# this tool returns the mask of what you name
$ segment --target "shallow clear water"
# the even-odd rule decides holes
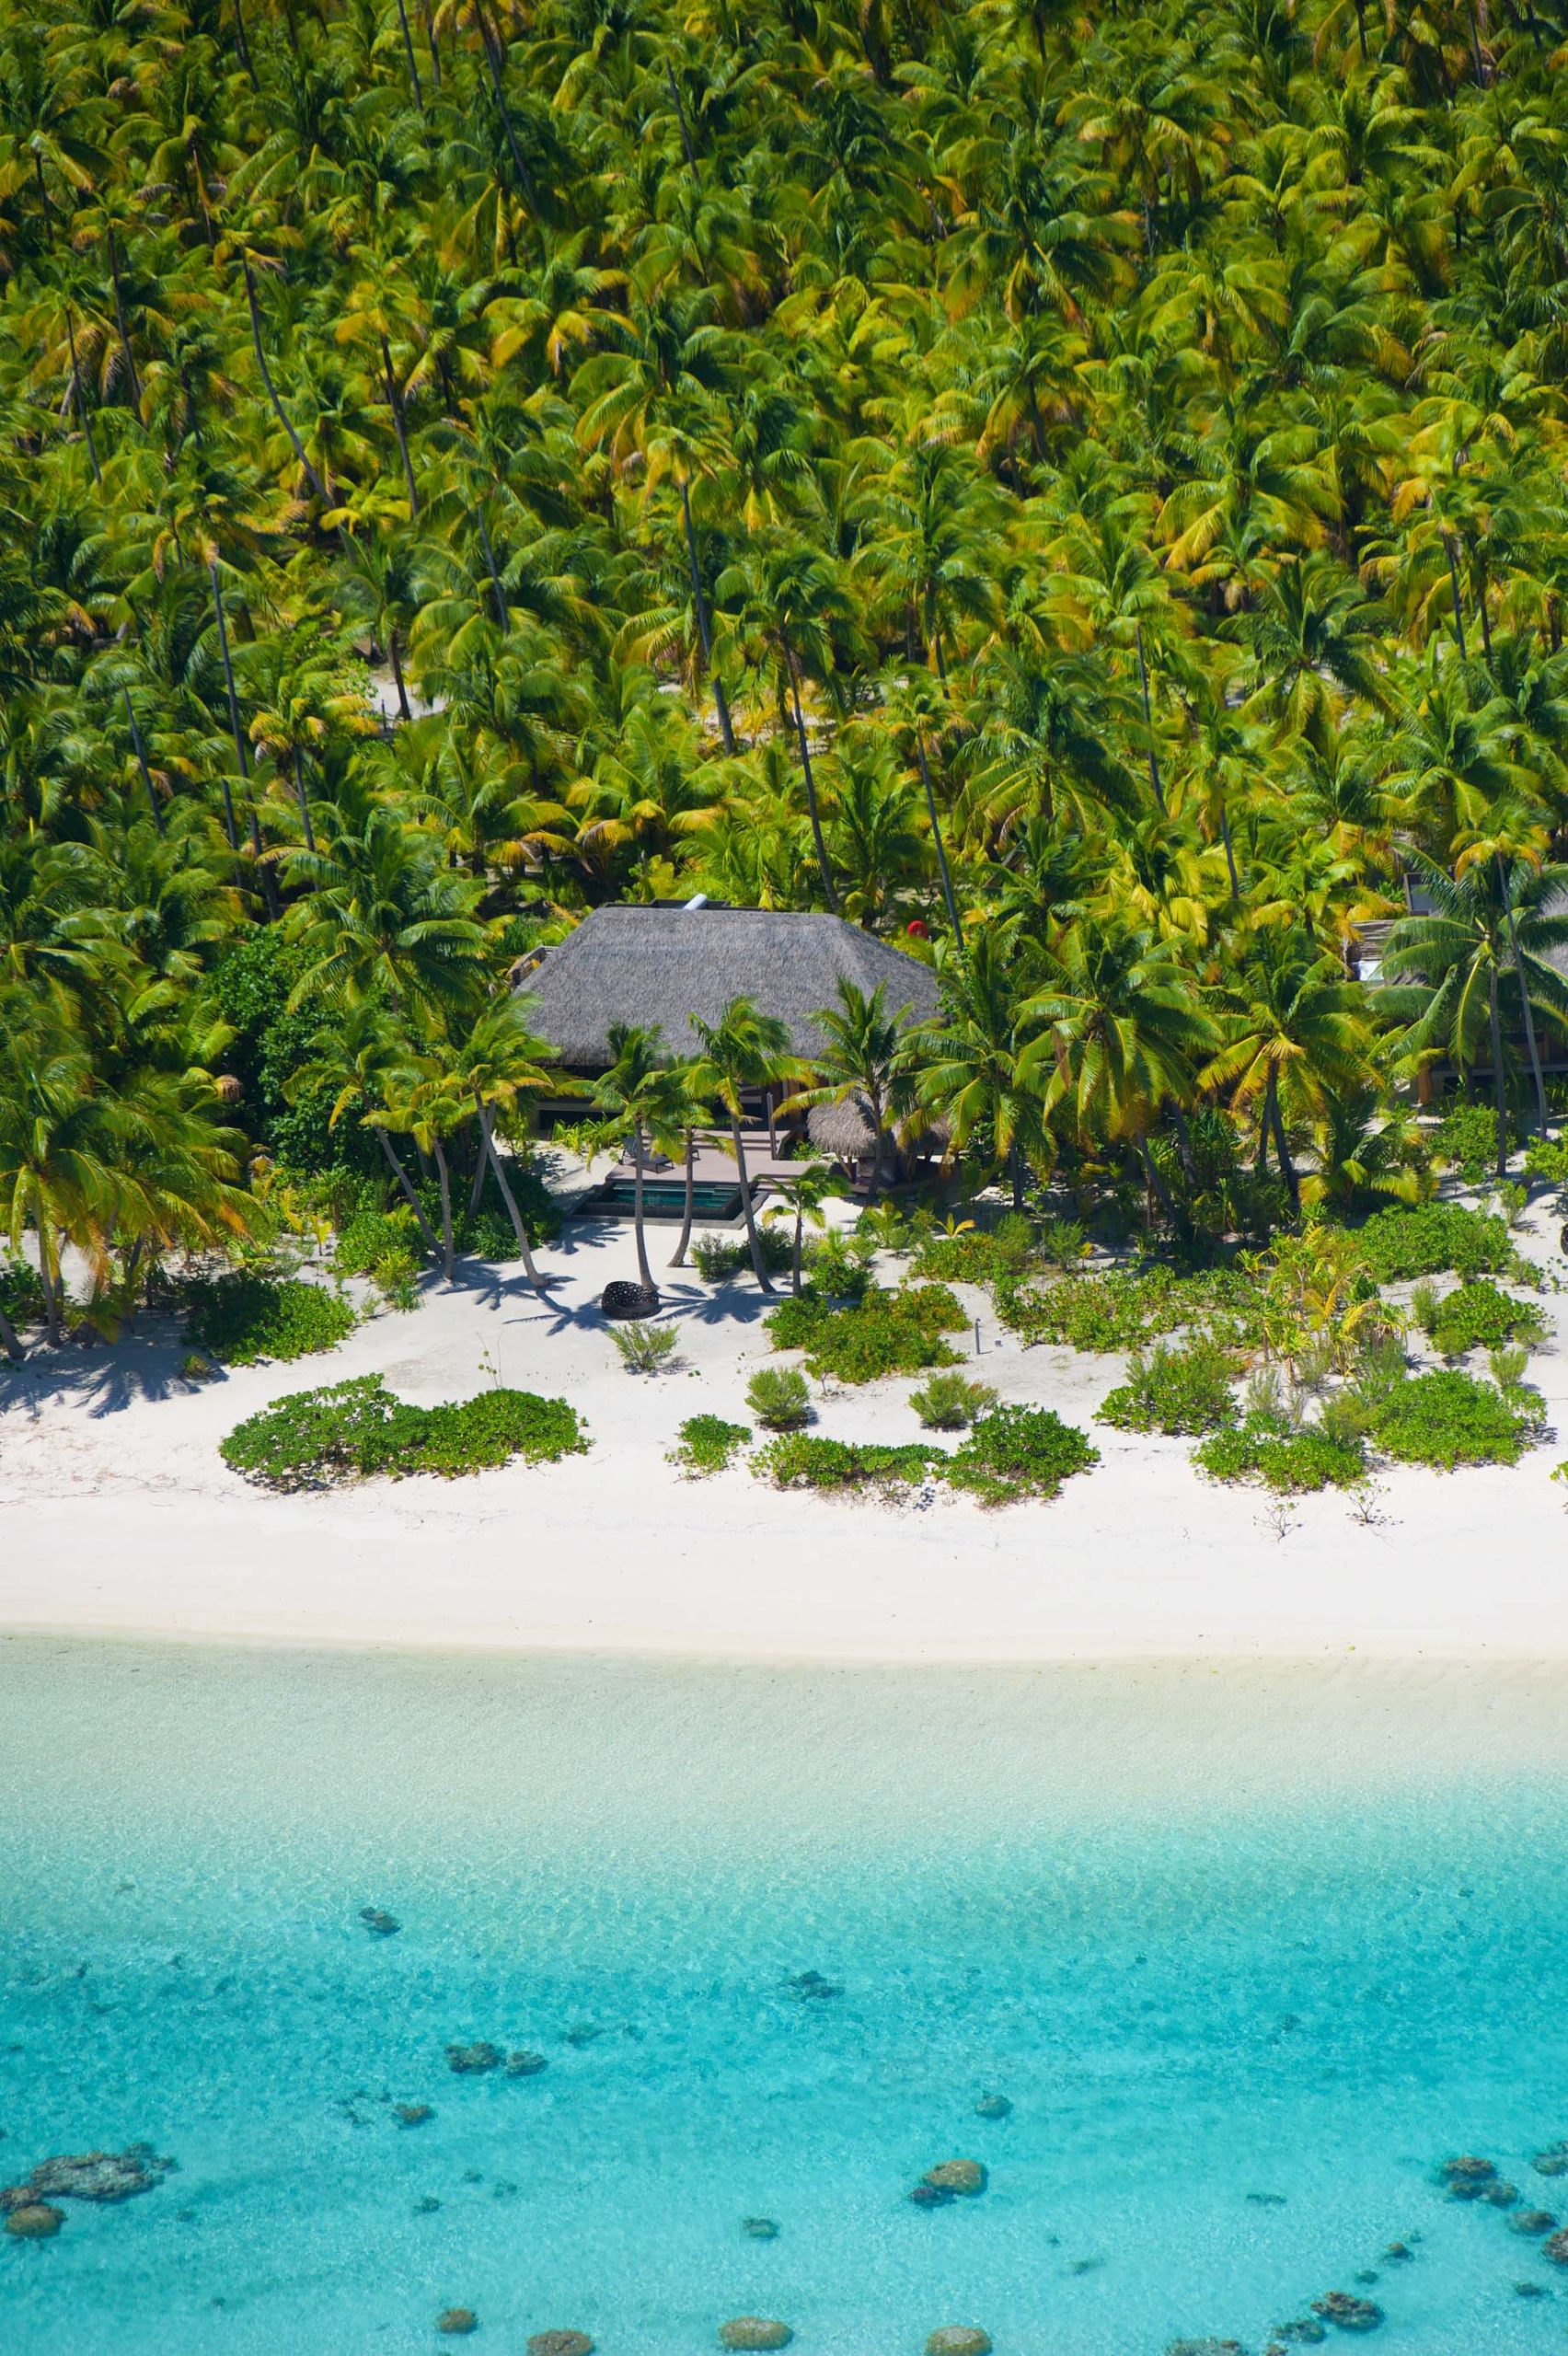
[[[679,2356],[742,2311],[787,2317],[803,2356],[916,2356],[933,2326],[977,2320],[1005,2356],[1155,2356],[1182,2333],[1265,2344],[1269,2328],[1370,2267],[1389,2321],[1377,2344],[1442,2356],[1560,2346],[1568,2281],[1493,2211],[1444,2201],[1429,2176],[1447,2152],[1486,2152],[1551,2208],[1527,2155],[1568,2133],[1568,1715],[1551,1680],[1240,1670],[826,1671],[243,1653],[21,1640],[0,1646],[0,2175],[59,2153],[146,2139],[181,2165],[158,2190],[112,2209],[74,2206],[57,2241],[0,2246],[0,2345],[9,2356],[348,2356],[431,2349],[439,2308],[472,2304],[487,2348],[519,2350],[530,2331],[577,2326],[610,2356]],[[444,2046],[477,2038],[545,2052],[548,2069],[525,2081],[452,2076]],[[923,2212],[904,2197],[926,2166],[959,2154],[991,2169],[985,2197]],[[843,1993],[802,2002],[784,1983],[814,1969]],[[403,1928],[377,1940],[357,1920],[366,1903],[391,1909]],[[400,2130],[390,2102],[431,2102],[434,2119]],[[1012,2098],[1003,2123],[974,2115],[982,2090]],[[747,2240],[741,2218],[776,2218],[776,2241]],[[1415,2258],[1378,2264],[1396,2236]]]

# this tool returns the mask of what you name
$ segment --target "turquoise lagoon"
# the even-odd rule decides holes
[[[0,2177],[56,2154],[146,2140],[180,2165],[158,2189],[112,2209],[76,2206],[52,2244],[0,2243],[0,2350],[18,2356],[358,2356],[433,2349],[438,2309],[474,2306],[481,2349],[520,2351],[529,2332],[576,2326],[607,2356],[681,2356],[742,2311],[786,2317],[801,2356],[916,2356],[935,2325],[981,2322],[1002,2356],[1157,2356],[1178,2335],[1233,2337],[1252,2350],[1329,2288],[1361,2289],[1387,2310],[1376,2345],[1436,2356],[1500,2356],[1563,2343],[1568,2281],[1494,2210],[1447,2202],[1430,2175],[1448,2152],[1484,2152],[1547,2208],[1560,2186],[1529,2173],[1529,2154],[1568,2134],[1568,1715],[1556,1675],[1378,1669],[828,1669],[243,1651],[12,1639],[0,1658]],[[926,2212],[905,2196],[928,2165],[961,2154],[987,2165],[986,2196]],[[453,2076],[444,2048],[478,2038],[548,2058],[532,2078]],[[813,1970],[842,1992],[802,1999],[787,1983]],[[392,2103],[432,2104],[428,2123],[399,2128]],[[373,1936],[361,1907],[389,1909],[402,1929]],[[1005,2121],[974,2115],[984,2092],[1011,2098]]]

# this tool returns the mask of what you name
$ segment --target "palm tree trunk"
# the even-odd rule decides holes
[[[482,7],[476,6],[487,66],[509,152],[518,178],[519,191],[536,218],[538,209],[533,181],[517,140],[514,124],[506,101],[497,52],[500,48],[499,38],[493,35]]]
[[[1151,788],[1157,807],[1163,815],[1165,808],[1160,775],[1156,754],[1152,725],[1151,698],[1141,621],[1136,627],[1136,642],[1140,680],[1143,710],[1147,740],[1147,762]]]
[[[1008,1161],[1011,1188],[1011,1207],[1014,1212],[1022,1214],[1024,1207],[1023,1177],[1023,1161],[1020,1149],[1016,1138],[1009,1149]]]
[[[1271,1069],[1267,1091],[1266,1110],[1272,1121],[1277,1156],[1281,1172],[1286,1183],[1294,1212],[1299,1213],[1300,1204],[1299,1182],[1291,1158],[1278,1099],[1277,1079],[1274,1071]]]
[[[438,1174],[442,1212],[442,1253],[444,1278],[449,1287],[455,1281],[455,1242],[451,1202],[450,1172],[441,1138],[432,1132],[432,1150]]]
[[[500,626],[503,632],[509,629],[509,609],[481,504],[476,503],[474,513],[478,527],[483,549],[496,603]]]
[[[694,1217],[696,1131],[688,1128],[686,1133],[685,1167],[685,1195],[683,1225],[675,1251],[669,1264],[672,1267],[684,1265],[689,1243]]]
[[[713,672],[711,634],[699,569],[689,498],[689,487],[684,477],[679,484],[690,579],[705,669],[711,681],[726,754],[733,757],[736,749],[729,707],[722,684]]]
[[[409,26],[404,0],[396,0],[403,47],[417,106],[422,116],[425,111],[425,101],[415,59]]]
[[[306,453],[300,438],[283,409],[270,373],[262,344],[259,306],[254,279],[248,259],[241,259],[254,353],[270,403],[289,441],[298,463],[316,495],[324,504],[328,503],[328,494]]]
[[[666,56],[665,66],[667,83],[675,110],[686,163],[694,179],[698,179],[698,167],[681,96],[670,60]]]
[[[801,1295],[802,1283],[803,1207],[798,1200],[793,1232],[791,1264],[792,1293],[797,1297]]]
[[[13,1362],[21,1363],[26,1354],[17,1331],[4,1309],[0,1307],[0,1346]]]
[[[1527,976],[1521,957],[1515,914],[1505,880],[1504,894],[1514,965],[1519,987],[1528,1057],[1530,1064],[1541,1135],[1545,1138],[1549,1118],[1544,1085],[1544,1074],[1539,1056]]]
[[[303,753],[296,750],[291,764],[296,800],[301,814],[306,849],[314,854],[316,847],[305,779]]]
[[[657,1292],[647,1257],[644,1219],[644,1150],[642,1124],[639,1121],[633,1126],[634,1152],[634,1232],[640,1279],[645,1288]]]
[[[548,1280],[535,1263],[525,1226],[505,1174],[494,1141],[491,1112],[476,1092],[475,1098],[483,1140],[483,1154],[492,1168],[509,1216],[527,1277],[536,1289],[544,1291]]]
[[[752,1265],[760,1288],[770,1295],[774,1290],[763,1264],[739,1119],[736,1114],[731,1113],[731,1126],[732,1148],[736,1161],[738,1180]]]
[[[388,629],[387,646],[389,662],[393,674],[398,698],[400,719],[406,722],[412,722],[413,715],[408,696],[399,653],[397,627],[393,623]]]
[[[1489,979],[1489,1018],[1497,1130],[1496,1174],[1499,1181],[1505,1180],[1507,1168],[1507,1138],[1506,1104],[1496,968],[1493,964]]]
[[[1147,1139],[1141,1137],[1138,1140],[1138,1150],[1149,1194],[1159,1205],[1168,1220],[1174,1226],[1177,1222],[1176,1207],[1154,1162]]]
[[[934,789],[922,733],[918,728],[916,733],[917,762],[923,784],[943,896],[955,947],[962,949],[963,934],[949,868],[934,792]]]
[[[63,1340],[63,1289],[53,1237],[47,1219],[40,1211],[37,1222],[40,1281],[44,1295],[46,1337],[51,1346],[58,1346]]]
[[[408,1204],[415,1217],[422,1241],[432,1257],[437,1256],[440,1247],[417,1195],[385,1128],[378,1124],[373,1124],[384,1152]]]
[[[417,488],[408,442],[401,401],[393,373],[388,341],[384,334],[379,338],[385,383],[409,495],[410,522],[417,521],[420,513]]]
[[[1468,659],[1459,583],[1452,539],[1445,533],[1443,537],[1449,575],[1458,648],[1461,661]]]
[[[818,863],[829,912],[839,915],[839,905],[829,863],[818,807],[795,660],[791,652],[788,656],[790,686],[811,826]]]
[[[152,781],[139,727],[127,687],[122,684],[121,692],[141,778],[146,793],[156,829],[161,837],[165,832],[165,821]]]
[[[130,343],[124,309],[117,248],[112,230],[108,228],[105,234],[117,326],[122,352],[131,386],[133,405],[139,412],[142,390]]]
[[[67,305],[65,315],[68,342],[71,356],[73,391],[82,424],[95,485],[101,485],[101,471],[91,425],[75,340],[73,320]]]
[[[208,567],[225,683],[231,732],[242,777],[248,777],[248,766],[241,726],[220,583],[216,556],[210,558]],[[225,832],[231,852],[238,852],[238,840],[233,801],[226,777],[220,771],[220,784],[224,806]]]

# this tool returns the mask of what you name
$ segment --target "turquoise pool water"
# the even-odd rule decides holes
[[[1233,2337],[1251,2350],[1334,2287],[1383,2304],[1378,2347],[1456,2356],[1558,2347],[1568,2328],[1568,2279],[1492,2209],[1449,2203],[1429,2179],[1449,2152],[1483,2152],[1547,2209],[1568,2187],[1530,2174],[1529,2154],[1568,2134],[1568,1714],[1550,1679],[1251,1671],[841,1672],[226,1652],[19,1641],[0,1647],[0,2181],[55,2154],[146,2140],[180,2165],[159,2189],[117,2207],[72,2206],[57,2240],[0,2246],[0,2345],[9,2356],[360,2356],[433,2349],[439,2309],[477,2309],[476,2349],[520,2351],[530,2332],[576,2326],[607,2356],[679,2356],[739,2312],[787,2318],[802,2356],[916,2356],[936,2325],[980,2322],[1002,2356],[1157,2356],[1180,2335]],[[962,2154],[990,2169],[984,2197],[923,2212],[905,2196],[931,2164]],[[452,2075],[444,2046],[480,2038],[547,2056],[532,2077]],[[802,1998],[788,1981],[813,1970],[841,1993]],[[384,1907],[402,1928],[377,1938],[359,1916]],[[393,2103],[432,2105],[428,2122],[398,2126]],[[974,2115],[983,2092],[1011,2099],[1007,2119]],[[745,2216],[777,2220],[776,2240],[747,2238]]]

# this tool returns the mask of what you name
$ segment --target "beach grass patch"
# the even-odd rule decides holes
[[[728,1469],[742,1446],[752,1437],[748,1426],[732,1423],[713,1414],[700,1414],[686,1420],[680,1426],[676,1447],[668,1452],[668,1461],[689,1478],[709,1477]]]
[[[710,1285],[718,1285],[751,1269],[751,1249],[744,1231],[737,1237],[710,1231],[698,1235],[691,1247],[691,1259],[701,1279]],[[759,1222],[756,1235],[762,1265],[766,1273],[775,1275],[789,1270],[792,1262],[792,1241],[788,1231],[776,1223]]]
[[[1126,1381],[1111,1392],[1098,1411],[1098,1419],[1118,1428],[1145,1433],[1201,1436],[1236,1419],[1231,1386],[1240,1368],[1237,1356],[1208,1336],[1200,1334],[1182,1345],[1157,1344],[1149,1355],[1135,1351],[1129,1362]]]
[[[803,1375],[796,1369],[760,1368],[752,1377],[747,1387],[746,1401],[754,1415],[766,1429],[781,1431],[804,1427],[813,1418],[808,1384]]]
[[[1027,1346],[1051,1343],[1094,1354],[1127,1350],[1156,1339],[1202,1325],[1220,1345],[1238,1346],[1259,1340],[1262,1288],[1257,1276],[1240,1268],[1218,1268],[1185,1273],[1158,1264],[1034,1285],[998,1281],[992,1296],[999,1321]]]
[[[270,1360],[286,1362],[334,1348],[358,1322],[352,1305],[322,1287],[299,1278],[279,1277],[250,1271],[236,1271],[213,1278],[190,1278],[179,1287],[179,1299],[192,1340],[205,1352],[236,1368]]]
[[[962,1430],[997,1403],[997,1394],[992,1387],[968,1379],[956,1371],[945,1370],[933,1373],[926,1383],[910,1393],[910,1403],[923,1426],[939,1430]]]
[[[241,1422],[221,1444],[220,1453],[229,1468],[263,1485],[282,1491],[328,1487],[377,1475],[399,1478],[424,1472],[449,1478],[499,1466],[520,1455],[531,1462],[551,1461],[587,1449],[588,1440],[580,1417],[564,1400],[503,1388],[490,1389],[469,1399],[426,1409],[398,1399],[377,1376],[366,1376],[278,1401]]]

